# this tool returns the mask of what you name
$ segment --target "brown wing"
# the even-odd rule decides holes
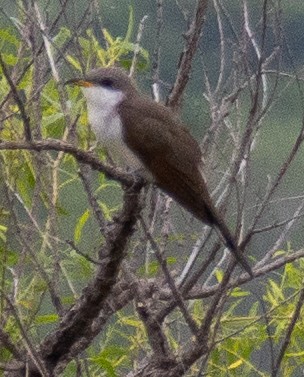
[[[152,174],[158,186],[202,221],[219,229],[227,245],[247,272],[252,276],[252,272],[250,266],[238,248],[227,226],[218,214],[212,202],[199,168],[201,163],[201,152],[197,143],[178,120],[174,119],[173,115],[167,108],[146,99],[142,101],[138,100],[124,102],[119,110],[123,118],[124,128],[124,139],[128,146],[135,152]]]
[[[158,186],[197,217],[203,221],[210,224],[214,224],[214,208],[210,198],[204,181],[199,170],[199,166],[201,163],[201,152],[198,144],[189,133],[166,107],[147,100],[132,102],[121,106],[120,111],[124,121],[125,133],[125,140],[129,147],[136,153],[146,166],[152,173]]]

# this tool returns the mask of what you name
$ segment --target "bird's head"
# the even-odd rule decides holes
[[[81,87],[89,105],[96,105],[102,107],[105,103],[108,105],[118,105],[123,99],[134,95],[137,91],[135,84],[125,71],[116,67],[112,67],[108,68],[98,68],[93,70],[82,78],[74,78],[69,80],[64,84],[69,85],[76,85]]]

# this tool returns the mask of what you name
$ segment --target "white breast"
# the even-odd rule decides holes
[[[123,100],[124,96],[122,92],[117,90],[94,86],[82,88],[84,94],[87,100],[87,104],[89,121],[99,143],[106,149],[112,160],[120,166],[125,167],[129,167],[131,170],[143,175],[146,179],[150,178],[148,173],[139,159],[127,146],[123,140],[122,124],[119,115],[116,110],[119,103]]]

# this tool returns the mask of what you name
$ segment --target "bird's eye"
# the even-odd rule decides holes
[[[102,79],[100,82],[101,85],[105,87],[112,88],[113,88],[114,84],[113,80],[109,79]]]

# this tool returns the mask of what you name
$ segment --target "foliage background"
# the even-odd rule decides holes
[[[121,209],[123,193],[118,182],[106,179],[105,174],[89,171],[69,155],[52,152],[38,154],[19,151],[1,151],[0,249],[2,258],[1,301],[1,328],[18,348],[27,348],[23,329],[36,347],[56,329],[64,311],[80,297],[82,288],[88,284],[97,268],[78,251],[98,260],[101,246],[106,242],[88,202],[88,191],[83,188],[88,181],[105,220],[112,221],[114,213]],[[274,375],[275,364],[297,306],[301,302],[303,261],[299,260],[292,264],[287,264],[282,269],[229,292],[229,298],[223,301],[219,318],[213,329],[217,342],[201,360],[191,365],[185,375]],[[148,14],[141,42],[139,85],[148,92],[151,86],[150,67],[156,36],[156,15],[154,1],[100,1],[100,19],[93,12],[85,29],[81,33],[81,54],[71,47],[61,55],[60,48],[79,30],[75,26],[86,9],[81,1],[68,2],[64,16],[51,36],[59,48],[53,55],[66,58],[58,66],[62,79],[72,77],[99,59],[120,61],[129,65],[133,55],[138,23]],[[301,81],[303,54],[303,19],[304,7],[302,1],[281,3],[285,48],[280,69],[298,75],[297,80],[280,79],[273,105],[263,120],[256,147],[252,152],[251,184],[246,203],[248,224],[251,216],[250,208],[256,206],[256,199],[263,196],[268,177],[274,177],[294,144],[303,124],[303,103]],[[135,300],[113,314],[88,348],[72,360],[62,375],[124,376],[136,369],[153,350],[147,334],[147,326],[140,316]],[[65,97],[51,74],[47,59],[43,58],[43,86],[39,95],[39,110],[32,101],[25,102],[35,136],[67,140],[86,150],[94,144],[94,137],[88,132],[84,103],[77,88],[69,88]],[[181,117],[200,141],[213,123],[205,93],[203,61],[212,87],[216,85],[220,63],[220,42],[214,8],[210,5],[198,51],[194,60],[191,78],[184,97]],[[160,39],[162,49],[160,71],[162,96],[165,100],[176,75],[177,64],[184,42],[183,34],[188,25],[174,0],[163,4],[165,22]],[[303,154],[301,150],[272,199],[277,204],[270,207],[260,225],[275,224],[293,216],[303,196]],[[179,273],[190,255],[186,252],[200,235],[202,225],[193,221],[186,225],[184,212],[173,206],[174,224],[168,234],[154,233],[156,241],[165,239],[168,264],[173,275]],[[138,229],[136,236],[131,239],[125,270],[130,270],[142,284],[162,282],[161,291],[164,296],[169,292],[159,262],[155,258],[144,229]],[[21,70],[31,58],[29,51],[16,58],[23,42],[17,22],[24,19],[20,8],[22,2],[1,3],[1,55],[11,73],[18,64]],[[280,371],[282,375],[301,375],[303,362],[303,318],[299,314]],[[163,331],[173,353],[178,354],[181,348],[191,347],[192,335],[180,311],[175,309],[166,319]],[[1,107],[0,139],[6,141],[23,140],[23,123],[13,100],[7,108]],[[271,232],[266,232],[251,243],[248,252],[257,262],[274,244],[283,230],[274,227]],[[226,140],[224,135],[217,141],[218,159],[216,169],[210,169],[208,183],[211,190],[217,187],[219,177],[230,165],[229,152],[223,146]],[[194,290],[186,297],[188,309],[196,323],[203,323],[211,300]],[[278,257],[303,248],[303,222],[292,228],[285,240],[275,249]],[[30,69],[18,84],[18,89],[24,98],[33,98],[35,75]],[[242,31],[241,1],[225,3],[236,30]],[[38,1],[45,19],[53,20],[60,11],[62,3]],[[252,25],[258,23],[262,14],[262,0],[250,1],[250,14]],[[245,123],[250,105],[249,95],[243,95],[239,118]],[[4,342],[2,333],[1,359],[3,370],[13,354]],[[191,15],[196,1],[180,1],[183,10]],[[6,79],[2,73],[0,92],[3,99],[10,89]],[[223,277],[221,270],[212,275],[213,288]],[[228,42],[234,38],[228,26],[224,31]],[[273,40],[266,39],[266,51],[273,49]],[[107,34],[108,50],[100,50]],[[102,162],[105,158],[103,151],[96,151]],[[254,53],[250,50],[249,57],[255,67]],[[227,64],[225,73],[228,77],[232,68]],[[150,214],[148,205],[144,212],[148,221]],[[60,305],[55,306],[54,297],[60,298]],[[77,128],[71,127],[77,118]],[[232,205],[229,209],[232,213],[236,208]],[[96,58],[96,48],[101,54]]]

